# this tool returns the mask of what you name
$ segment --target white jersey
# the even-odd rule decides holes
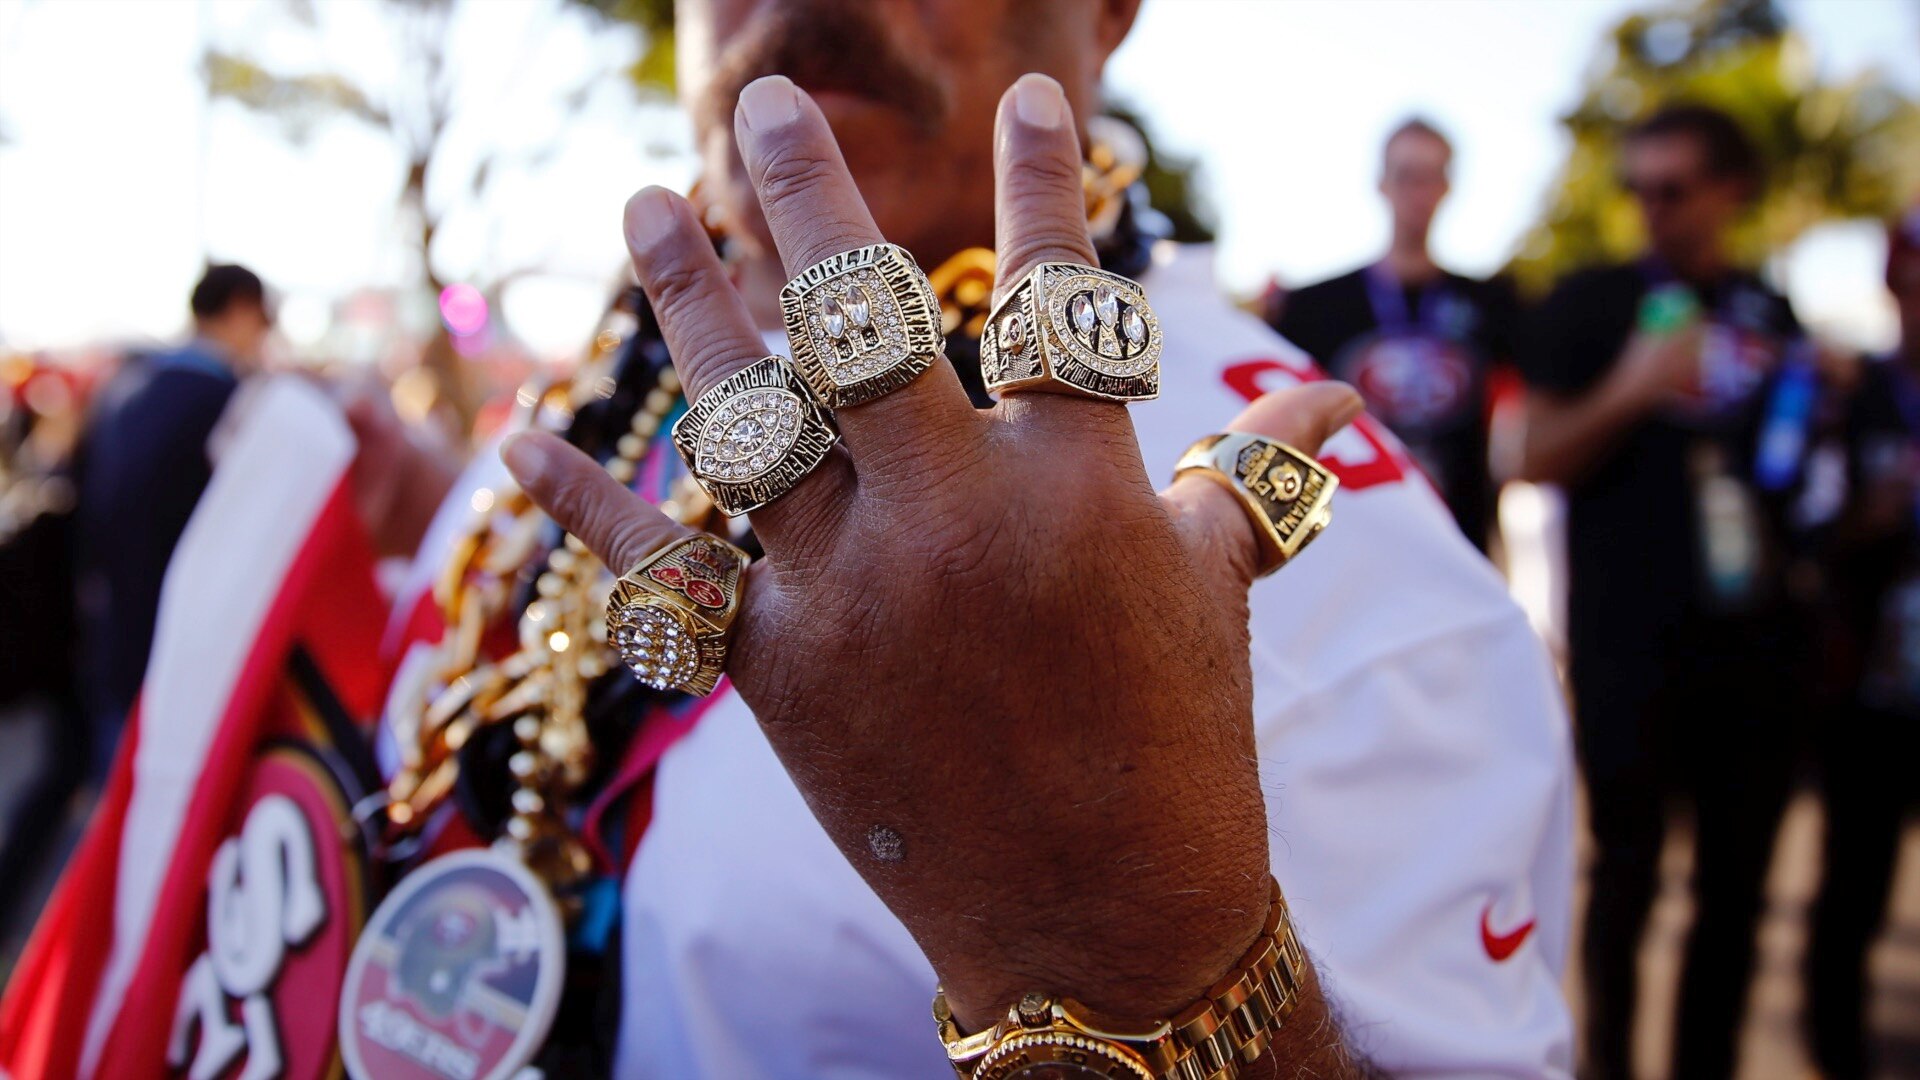
[[[1560,986],[1571,918],[1572,814],[1568,723],[1547,654],[1493,569],[1471,548],[1397,442],[1365,418],[1327,443],[1321,458],[1342,477],[1330,531],[1284,572],[1255,586],[1252,596],[1252,666],[1261,778],[1267,796],[1273,869],[1353,1046],[1396,1076],[1568,1076],[1572,1027]],[[740,698],[726,692],[658,764],[652,820],[626,877],[620,1078],[937,1077],[951,1075],[929,1014],[936,976],[908,933],[861,879],[813,817]],[[1218,295],[1205,250],[1169,248],[1144,281],[1166,331],[1161,398],[1131,408],[1146,462],[1161,483],[1191,440],[1222,428],[1254,395],[1318,376],[1308,358]]]

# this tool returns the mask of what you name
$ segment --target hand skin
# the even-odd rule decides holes
[[[750,517],[768,555],[752,566],[727,670],[819,821],[929,957],[965,1030],[989,1027],[1026,990],[1049,989],[1114,1018],[1164,1018],[1187,1006],[1232,968],[1265,921],[1268,899],[1267,822],[1253,739],[1246,596],[1256,560],[1253,529],[1236,500],[1208,479],[1191,477],[1156,495],[1124,406],[1052,393],[1013,394],[992,410],[976,411],[944,362],[889,396],[838,412],[844,443],[792,491]],[[772,76],[748,86],[735,119],[740,146],[788,272],[880,238],[816,106],[787,79]],[[685,200],[651,188],[630,200],[625,227],[636,271],[656,310],[680,375],[694,396],[764,353],[758,333]],[[1006,285],[1038,261],[1096,262],[1085,227],[1076,129],[1057,83],[1030,74],[1002,100],[997,131],[999,257]],[[549,434],[521,434],[504,446],[505,461],[530,496],[616,570],[626,570],[683,530],[622,489],[588,459]],[[1234,423],[1313,450],[1361,409],[1352,389],[1327,382],[1267,396]],[[1300,1009],[1249,1075],[1356,1075],[1312,977]]]
[[[413,431],[396,413],[383,383],[373,378],[327,381],[322,385],[340,405],[357,442],[356,455],[350,471],[356,506],[378,556],[412,556],[431,523],[433,515],[459,473],[460,465],[451,451],[431,443],[429,433]]]
[[[1631,427],[1696,379],[1704,328],[1697,324],[1670,334],[1654,335],[1636,333],[1628,342],[1619,360],[1597,386],[1583,394],[1570,396],[1531,389],[1526,395],[1521,463],[1518,478],[1533,483],[1576,484],[1598,465]]]

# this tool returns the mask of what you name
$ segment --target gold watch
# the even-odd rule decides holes
[[[1078,1002],[1041,991],[1027,992],[993,1028],[963,1036],[942,992],[936,994],[932,1010],[949,1058],[960,1080],[1230,1080],[1240,1075],[1240,1066],[1258,1059],[1297,1006],[1307,962],[1291,925],[1283,897],[1275,881],[1268,919],[1259,937],[1235,967],[1200,999],[1169,1021],[1119,1023],[1097,1015]]]

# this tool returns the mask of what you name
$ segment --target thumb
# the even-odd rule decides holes
[[[1259,533],[1244,504],[1214,479],[1192,473],[1181,477],[1162,493],[1196,563],[1225,599],[1244,604],[1246,590],[1258,574],[1261,555]],[[1341,382],[1318,381],[1271,392],[1256,400],[1231,421],[1226,430],[1255,435],[1287,444],[1307,455],[1317,455],[1325,442],[1364,412],[1364,402],[1353,388]]]

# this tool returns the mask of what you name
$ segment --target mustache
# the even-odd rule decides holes
[[[841,91],[900,109],[923,137],[940,130],[949,108],[947,94],[904,54],[866,4],[817,0],[778,6],[722,51],[715,73],[697,107],[703,124],[730,124],[739,93],[753,80],[770,75],[784,75],[809,92]]]

